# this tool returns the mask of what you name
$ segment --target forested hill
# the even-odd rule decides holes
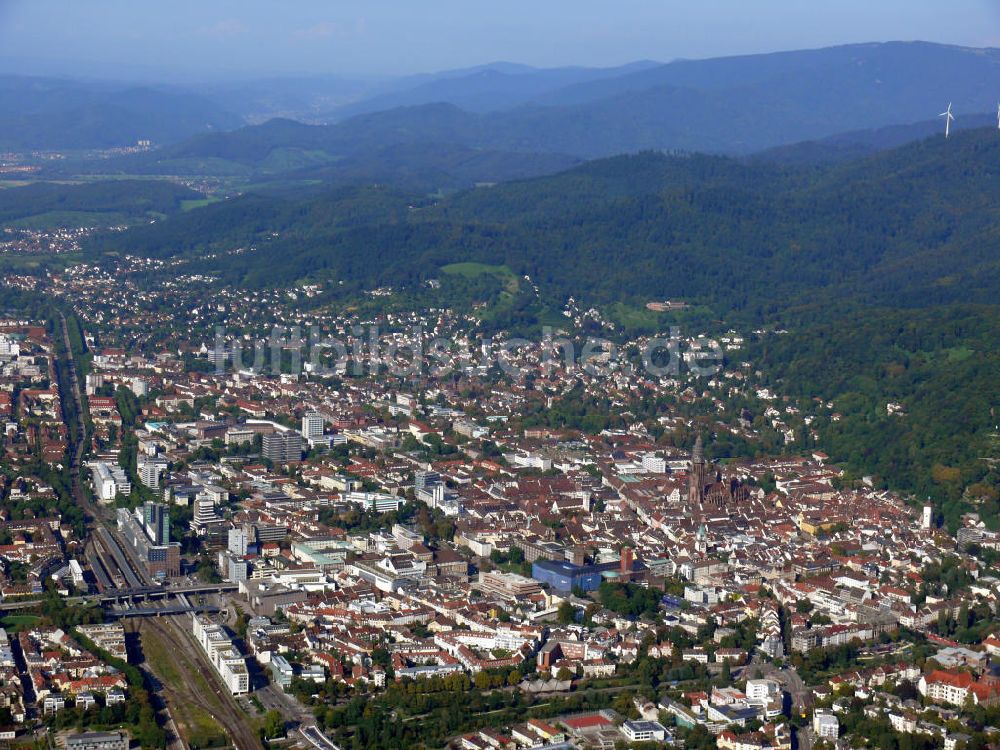
[[[49,226],[111,226],[158,218],[181,210],[186,201],[197,201],[204,198],[202,194],[180,185],[160,180],[110,180],[81,184],[37,183],[0,190],[0,226],[26,226],[43,228]]]
[[[785,164],[821,164],[856,160],[885,150],[901,147],[905,144],[942,134],[941,118],[914,123],[842,133],[815,141],[806,141],[765,150],[747,157],[751,161]],[[966,115],[952,124],[953,133],[962,130],[996,127],[997,115],[992,112],[988,114]]]
[[[821,436],[820,447],[857,477],[869,474],[879,486],[907,493],[921,502],[931,498],[954,533],[964,512],[976,510],[991,528],[1000,529],[1000,437],[997,427],[1000,408],[1000,356],[996,344],[1000,337],[1000,310],[996,305],[980,306],[953,304],[912,309],[868,307],[847,311],[827,309],[826,314],[791,322],[787,335],[766,337],[752,346],[748,356],[776,389],[809,403],[816,397],[834,404],[811,425]],[[901,413],[889,413],[889,403],[901,406]]]
[[[994,199],[1000,163],[1000,132],[981,130],[930,139],[855,162],[822,167],[789,167],[704,156],[672,157],[651,153],[592,162],[559,175],[467,191],[434,203],[374,188],[342,190],[304,201],[283,201],[248,195],[96,242],[91,250],[113,249],[157,255],[225,250],[257,240],[256,248],[209,270],[234,283],[283,284],[306,278],[332,277],[361,286],[404,285],[437,276],[443,264],[467,260],[506,265],[517,274],[529,274],[555,301],[570,296],[598,303],[680,298],[755,320],[802,303],[848,299],[868,303],[913,306],[958,301],[992,303],[1000,292],[995,247],[1000,208]]]

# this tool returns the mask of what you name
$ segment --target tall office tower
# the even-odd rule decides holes
[[[324,418],[318,412],[309,412],[302,417],[301,435],[307,440],[318,438],[323,435],[325,422]]]
[[[289,463],[301,461],[303,449],[303,438],[299,433],[293,432],[268,434],[263,437],[262,453],[265,458],[277,464]]]
[[[170,543],[170,523],[169,512],[166,505],[160,503],[146,502],[142,508],[142,515],[146,534],[155,545],[166,545]]]

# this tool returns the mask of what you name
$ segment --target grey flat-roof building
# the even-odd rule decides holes
[[[301,461],[303,450],[303,438],[301,434],[289,431],[282,433],[276,433],[263,436],[262,453],[265,458],[276,464],[293,463]]]

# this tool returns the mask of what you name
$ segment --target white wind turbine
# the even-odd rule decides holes
[[[956,119],[952,113],[952,103],[949,103],[947,110],[939,115],[939,117],[944,117],[946,121],[946,125],[945,132],[946,140],[950,135],[950,125]]]
[[[998,103],[997,118],[998,116],[998,129],[1000,129],[1000,103]]]

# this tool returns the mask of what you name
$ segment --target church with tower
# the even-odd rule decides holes
[[[689,505],[693,506],[700,505],[704,497],[704,492],[706,484],[706,475],[707,465],[704,457],[703,442],[699,433],[691,455],[688,492]]]
[[[730,507],[735,503],[746,502],[750,497],[749,489],[736,479],[725,482],[720,471],[709,472],[709,467],[704,456],[704,449],[702,437],[698,435],[691,455],[688,485],[688,505],[692,508],[698,507],[707,510],[721,509]]]

